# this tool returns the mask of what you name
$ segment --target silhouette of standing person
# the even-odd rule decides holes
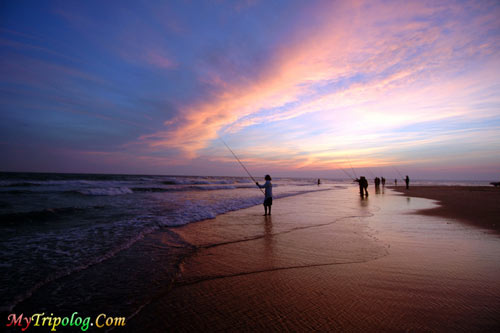
[[[374,181],[375,185],[375,192],[376,194],[380,194],[380,179],[379,177],[375,177]]]
[[[397,179],[394,179],[395,186],[397,187]]]
[[[405,181],[406,185],[406,189],[409,189],[409,186],[410,180],[408,175],[406,175]]]
[[[367,196],[368,198],[368,192],[367,190],[368,186],[368,182],[366,178],[365,177],[361,177],[362,179],[362,183],[366,198]]]
[[[265,178],[266,181],[264,185],[260,185],[257,181],[256,184],[259,188],[264,188],[265,190],[265,197],[263,205],[264,205],[265,212],[264,216],[269,215],[271,215],[272,197],[272,188],[271,179],[270,175],[266,175]],[[268,214],[268,210],[269,208],[269,212]]]
[[[360,176],[360,178],[355,180],[359,184],[360,196],[363,198],[365,194],[367,198],[368,195],[368,190],[367,192],[368,183],[367,179],[363,176]]]
[[[385,187],[386,179],[383,177],[381,177],[381,182],[383,187]]]

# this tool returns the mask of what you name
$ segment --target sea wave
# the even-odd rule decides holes
[[[141,186],[141,183],[134,187],[124,186],[87,187],[74,189],[65,187],[26,189],[10,189],[6,188],[0,190],[0,193],[10,194],[14,195],[31,194],[65,193],[92,196],[112,196],[136,193],[137,192],[172,192],[195,191],[203,191],[226,190],[236,189],[255,188],[255,185],[242,183],[227,184],[229,185],[209,184],[204,185],[198,184],[194,184],[170,186],[161,185],[157,186]],[[272,186],[275,188],[279,186],[277,183]]]
[[[1,190],[0,193],[5,194],[11,194],[16,195],[25,194],[40,193],[44,193],[39,191],[23,190]]]
[[[39,183],[27,182],[1,182],[0,185],[0,187],[25,187],[40,186],[40,184]]]
[[[167,178],[169,179],[165,179],[161,182],[165,185],[206,185],[227,184],[234,184],[235,182],[234,180],[226,179],[216,180],[218,179],[201,179],[181,178]]]
[[[167,192],[171,191],[171,189],[158,187],[134,187],[130,189],[134,192]]]
[[[158,213],[156,215],[161,226],[172,227],[180,226],[199,221],[216,218],[218,215],[237,210],[248,208],[257,205],[262,204],[263,200],[263,196],[252,196],[252,197],[233,199],[235,198],[229,198],[210,205],[204,205],[199,202],[189,201],[185,202],[184,206],[183,213],[176,216],[174,215],[164,216],[164,214]],[[315,189],[313,190],[307,190],[290,192],[274,196],[274,199],[278,199],[315,192],[328,191],[332,189]]]
[[[75,192],[85,195],[98,196],[111,196],[129,194],[133,193],[133,192],[130,188],[126,187],[109,187],[107,188],[94,188],[82,189]]]
[[[24,291],[7,300],[5,309],[11,309],[47,284],[100,263],[113,257],[122,251],[127,249],[146,235],[163,228],[174,227],[212,218],[227,212],[246,208],[262,203],[263,198],[258,191],[241,191],[250,197],[241,197],[233,195],[224,196],[222,191],[216,200],[208,199],[213,197],[210,192],[203,196],[202,192],[197,192],[198,196],[187,196],[191,198],[208,198],[204,200],[186,200],[164,201],[162,205],[154,206],[147,206],[132,218],[121,218],[111,219],[106,223],[100,223],[95,227],[99,234],[107,235],[109,233],[120,234],[120,230],[126,230],[127,237],[111,237],[105,237],[106,241],[96,243],[109,249],[103,253],[97,252],[93,247],[94,241],[80,250],[88,260],[79,261],[76,265],[68,269],[55,272],[36,281]],[[22,221],[47,221],[56,220],[67,215],[84,213],[89,208],[71,207],[62,207],[22,213],[0,215],[0,219],[4,221],[7,216],[12,223],[18,223]],[[143,187],[139,190],[133,187],[101,187],[81,189],[72,192],[87,196],[102,195],[120,195],[127,194],[146,189],[153,191],[162,191],[163,187]],[[42,236],[51,241],[58,240],[64,244],[71,243],[70,238],[73,229],[66,228],[62,237],[59,233],[59,229],[51,229],[36,237]],[[181,188],[194,189],[201,191],[213,190],[236,186],[254,188],[254,184],[232,184],[177,186]],[[274,195],[276,199],[313,192],[327,190],[314,187],[314,189],[306,189]],[[124,196],[123,197],[109,198],[112,206],[119,205],[128,206],[129,202],[135,201],[134,197]],[[89,237],[82,234],[81,230],[73,225],[78,231],[73,234],[84,239]],[[92,215],[90,211],[84,220],[97,221],[96,219],[91,219]],[[35,245],[40,243],[40,239],[31,239]],[[105,209],[102,213],[108,213],[110,209]],[[88,232],[94,238],[96,233]],[[65,246],[60,246],[61,251],[65,250]],[[80,221],[80,216],[76,217],[75,221]],[[93,224],[86,226],[94,228]],[[88,202],[84,200],[75,202]],[[55,258],[61,258],[59,254]],[[92,200],[89,196],[88,200]]]
[[[71,215],[81,213],[85,211],[85,208],[77,207],[61,207],[59,208],[51,208],[40,210],[21,212],[12,213],[0,214],[0,220],[2,225],[18,225],[19,223],[32,222],[39,222],[52,221],[63,216]]]
[[[88,261],[76,266],[69,266],[62,270],[51,274],[35,283],[31,287],[20,294],[16,295],[10,304],[3,304],[0,308],[0,312],[7,311],[12,311],[15,306],[33,295],[37,290],[50,283],[78,272],[88,269],[88,268],[112,258],[122,251],[129,248],[138,241],[144,238],[145,235],[149,234],[158,229],[156,226],[152,228],[146,228],[123,243],[118,245],[102,255],[93,258]]]

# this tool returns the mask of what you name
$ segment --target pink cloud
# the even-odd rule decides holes
[[[165,69],[172,69],[177,67],[177,64],[172,60],[156,51],[152,50],[151,50],[146,53],[145,59],[148,63],[157,67]]]
[[[474,94],[467,82],[471,75],[459,80],[451,79],[458,69],[472,58],[486,57],[493,52],[493,44],[484,41],[477,49],[477,31],[483,29],[484,20],[479,20],[474,27],[460,28],[461,18],[466,12],[457,5],[428,6],[420,2],[388,3],[383,2],[370,5],[363,2],[330,5],[317,9],[318,24],[304,33],[299,31],[287,41],[283,41],[257,78],[236,84],[222,81],[220,76],[204,78],[205,82],[214,82],[220,90],[210,99],[183,107],[178,117],[166,124],[166,130],[142,137],[141,141],[156,147],[167,147],[183,151],[186,158],[193,158],[222,132],[236,133],[252,125],[289,120],[310,113],[319,113],[324,121],[341,122],[352,132],[358,131],[353,124],[360,120],[366,130],[387,129],[419,122],[471,114],[472,108],[450,108],[449,104],[463,88],[470,94]],[[315,164],[330,167],[337,159],[329,156],[316,155],[279,160],[297,168]],[[356,74],[367,75],[369,79],[356,81],[339,89],[315,95],[315,85],[357,76]],[[304,146],[313,151],[331,147],[332,139],[315,137]],[[435,20],[415,20],[416,17],[431,17],[444,14],[443,23]],[[358,141],[336,137],[336,141],[359,143],[359,134]],[[380,164],[385,162],[372,159],[368,163]],[[316,149],[317,141],[326,144]],[[260,113],[264,109],[269,110],[275,108],[272,112]],[[293,154],[293,148],[282,155]],[[446,16],[451,11],[457,18]],[[256,159],[254,163],[262,163],[262,159]],[[283,107],[293,102],[294,107]],[[486,84],[495,80],[492,76]],[[330,17],[335,12],[335,21]]]

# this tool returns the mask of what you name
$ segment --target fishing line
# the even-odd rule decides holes
[[[352,166],[351,162],[348,156],[347,155],[347,159],[351,168],[351,169],[353,172],[356,178],[357,180],[358,178],[358,177],[355,171]]]
[[[399,170],[394,166],[392,167],[397,171],[401,178],[401,179],[405,180],[405,179]]]
[[[368,172],[371,176],[373,178],[375,178],[376,177],[374,173],[372,172],[370,168],[366,167],[363,169]]]
[[[339,167],[350,179],[354,181],[356,179],[352,177],[353,176],[349,174],[346,170],[341,167]]]
[[[355,178],[343,168],[340,166],[339,165],[339,169],[343,171],[345,175],[346,174],[351,180],[355,181]]]
[[[219,138],[226,147],[232,154],[253,181],[254,183],[258,183],[257,182],[244,165],[233,151],[220,136]],[[260,191],[264,194],[265,194],[263,190],[259,186]]]

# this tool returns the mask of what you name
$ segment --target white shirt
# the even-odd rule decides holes
[[[264,188],[265,190],[265,198],[272,198],[272,185],[270,181],[268,181],[270,180],[266,181],[264,185],[257,185],[261,188]]]

